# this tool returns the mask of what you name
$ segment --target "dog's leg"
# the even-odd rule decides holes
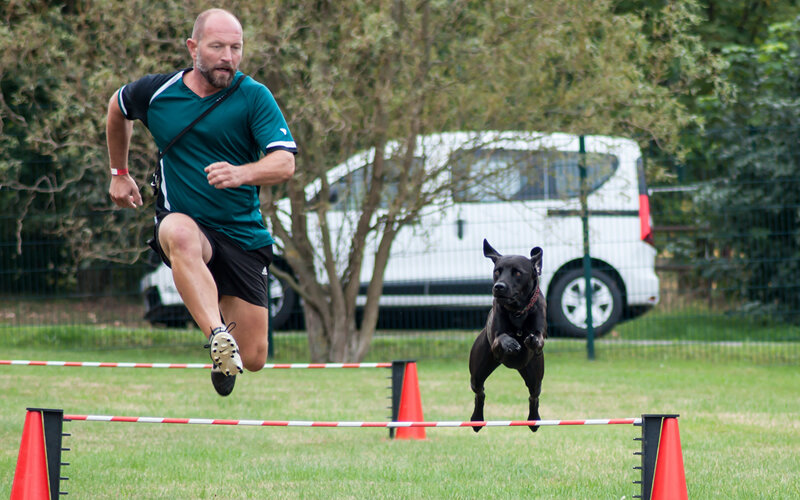
[[[532,359],[527,365],[519,370],[519,372],[529,390],[529,409],[528,420],[541,420],[538,409],[539,405],[539,396],[541,392],[542,382],[544,374],[544,356],[541,353]],[[528,426],[533,433],[538,430],[538,426]]]
[[[483,413],[485,398],[484,383],[489,376],[499,365],[492,355],[485,330],[480,333],[475,342],[470,353],[469,363],[471,388],[475,394],[474,403],[474,409],[471,417],[471,421],[484,421]],[[482,427],[473,427],[474,432],[479,432]]]

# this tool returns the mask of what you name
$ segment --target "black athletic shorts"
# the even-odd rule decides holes
[[[272,244],[250,251],[242,249],[234,240],[222,233],[197,224],[210,242],[212,250],[212,256],[207,265],[216,283],[219,296],[225,295],[234,296],[256,305],[267,307],[268,269],[273,259]],[[158,241],[158,229],[161,218],[159,218],[154,229],[154,239],[147,242],[158,253],[165,264],[170,267],[169,260],[164,253]]]

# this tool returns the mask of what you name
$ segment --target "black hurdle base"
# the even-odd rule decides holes
[[[387,408],[391,409],[390,421],[394,422],[397,421],[399,414],[399,409],[402,393],[406,367],[410,363],[416,362],[416,360],[393,360],[390,377],[392,385],[388,388],[391,390],[391,406]],[[390,439],[394,439],[395,435],[395,428],[389,428],[389,433]]]
[[[641,470],[641,480],[632,482],[641,486],[640,494],[633,497],[645,500],[650,500],[652,492],[662,428],[664,419],[669,418],[678,418],[679,414],[642,414],[642,423],[634,425],[642,426],[642,434],[640,438],[633,438],[642,442],[642,450],[633,454],[641,456],[641,465],[633,468]]]
[[[28,414],[37,413],[41,414],[42,430],[44,436],[46,471],[27,471],[27,473],[40,474],[47,474],[47,482],[49,486],[49,495],[51,500],[57,500],[63,495],[68,495],[61,490],[61,483],[69,478],[61,476],[61,467],[70,465],[62,460],[62,452],[70,450],[62,447],[62,438],[69,435],[62,432],[63,426],[63,410],[59,409],[35,408],[27,408]],[[21,489],[17,489],[17,495],[12,487],[12,500],[19,496],[22,500],[31,493],[26,491],[25,481],[23,481]],[[18,479],[15,472],[15,481]]]

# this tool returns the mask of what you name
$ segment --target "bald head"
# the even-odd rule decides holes
[[[227,25],[232,29],[237,29],[241,34],[242,30],[240,22],[232,13],[226,10],[217,8],[213,8],[205,11],[198,15],[193,28],[191,37],[196,41],[200,41],[205,33],[207,25],[212,24],[216,25],[219,24]]]
[[[241,24],[234,15],[224,9],[209,9],[200,14],[196,20],[191,38],[187,40],[187,47],[193,60],[196,74],[192,73],[188,74],[188,81],[195,84],[194,91],[204,95],[215,90],[224,88],[231,84],[243,55],[243,34]],[[195,75],[202,75],[201,79]]]

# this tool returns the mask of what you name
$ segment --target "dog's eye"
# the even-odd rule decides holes
[[[514,269],[513,274],[516,277],[520,277],[522,274],[523,273],[519,270]]]

